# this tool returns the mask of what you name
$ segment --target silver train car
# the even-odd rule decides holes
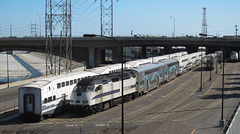
[[[168,60],[164,60],[158,63],[148,64],[126,70],[124,72],[124,76],[123,80],[124,84],[124,88],[122,90],[121,81],[121,74],[120,72],[94,77],[90,77],[83,79],[75,86],[70,99],[70,104],[75,111],[86,112],[90,114],[98,112],[115,105],[121,101],[121,94],[123,90],[124,96],[124,101],[128,101],[144,94],[158,87],[161,83],[170,81],[170,80],[175,78],[179,72],[178,64],[177,60],[170,59]]]
[[[233,61],[238,61],[238,53],[236,51],[232,51],[230,54],[230,60]]]
[[[57,113],[62,112],[65,108],[66,105],[69,104],[68,100],[70,100],[70,95],[74,87],[80,79],[91,76],[96,75],[96,74],[89,72],[85,72],[81,71],[83,72],[74,73],[70,73],[57,76],[55,76],[44,78],[31,82],[31,83],[19,88],[18,91],[18,103],[20,117],[23,119],[32,120],[38,121],[43,119],[43,116],[51,115]]]
[[[222,62],[222,53],[220,53],[219,51],[217,52],[206,55],[203,59],[203,68],[206,70],[214,70],[218,65],[219,64]]]

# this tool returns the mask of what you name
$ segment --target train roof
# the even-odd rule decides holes
[[[87,77],[79,81],[78,84],[88,85],[91,84],[98,84],[107,83],[111,81],[112,81],[113,78],[116,78],[121,79],[122,75],[122,73],[120,72],[117,72],[109,74],[95,76]],[[135,74],[134,73],[130,73],[131,70],[125,70],[123,74],[124,79],[128,77],[129,79],[129,77],[133,77],[133,74],[135,77]]]
[[[64,81],[69,80],[72,78],[73,79],[86,77],[96,75],[98,74],[90,72],[82,71],[78,71],[80,72],[68,73],[55,76],[47,77],[38,79],[24,86],[25,87],[30,87],[41,88],[51,83],[52,82],[60,82],[64,80]]]
[[[130,70],[139,70],[137,71],[150,70],[156,68],[162,65],[163,67],[164,65],[164,63],[158,62],[157,63],[147,64],[139,66],[140,67],[133,68]]]

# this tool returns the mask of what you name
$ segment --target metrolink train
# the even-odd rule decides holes
[[[167,59],[160,62],[147,64],[134,68],[129,69],[124,71],[123,76],[123,90],[122,87],[122,76],[121,72],[118,72],[105,75],[101,75],[96,77],[90,77],[82,79],[74,88],[70,99],[70,103],[74,109],[79,112],[90,113],[95,113],[103,110],[113,106],[119,103],[121,100],[122,91],[124,94],[124,101],[128,101],[144,94],[156,88],[161,84],[175,78],[179,72],[179,64],[177,60],[171,59]]]
[[[186,55],[173,57],[172,59],[163,59],[156,62],[151,63],[128,69],[124,71],[123,76],[123,88],[122,85],[122,76],[121,72],[119,72],[103,75],[90,77],[82,79],[74,88],[70,98],[70,104],[75,111],[82,113],[89,113],[89,114],[98,112],[111,107],[121,102],[122,100],[122,91],[124,96],[124,101],[128,101],[147,93],[152,90],[158,87],[162,84],[167,82],[173,79],[178,75],[184,73],[200,64],[202,54],[206,54],[204,53],[199,52]]]
[[[89,106],[97,112],[97,104],[112,105],[117,102],[121,89],[117,87],[121,79],[118,74],[121,70],[121,64],[117,64],[109,65],[101,67],[97,67],[86,71],[64,74],[39,79],[19,88],[18,93],[19,110],[20,116],[23,119],[40,120],[45,116],[52,115],[63,111],[67,105],[72,104],[72,106],[85,105]],[[126,90],[124,93],[126,96],[132,98],[144,94],[160,85],[161,83],[166,82],[187,71],[200,64],[200,57],[204,57],[205,52],[202,53],[198,52],[190,54],[186,52],[180,52],[146,59],[141,59],[124,63],[124,80]],[[85,89],[81,87],[81,83],[85,83],[87,81],[94,86],[87,86],[86,91],[91,91],[92,93],[85,94]],[[109,101],[109,97],[113,97],[111,99],[112,103],[105,103]],[[95,82],[98,80],[106,78],[107,79],[98,82]],[[95,96],[95,102],[92,100]],[[109,89],[105,89],[108,85]],[[97,79],[95,81],[90,79]],[[110,96],[105,94],[111,94]],[[102,95],[107,95],[103,97]],[[110,92],[111,85],[112,87]],[[114,94],[110,93],[114,92]]]
[[[211,53],[207,55],[203,58],[203,68],[206,70],[212,70],[216,68],[221,62],[222,64],[223,54],[221,51],[216,51],[215,53]]]

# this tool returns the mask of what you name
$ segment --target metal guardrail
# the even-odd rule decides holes
[[[230,118],[227,124],[226,125],[226,126],[223,131],[223,134],[240,134],[240,101],[234,112]]]

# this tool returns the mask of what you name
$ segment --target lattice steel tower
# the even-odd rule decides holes
[[[101,16],[101,35],[104,36],[108,36],[113,37],[113,0],[100,0]]]
[[[61,71],[71,72],[72,56],[72,40],[71,19],[71,0],[46,0],[45,15],[45,26],[46,48],[46,75],[51,74],[55,74],[55,75]],[[65,58],[65,61],[60,59]],[[55,56],[58,55],[59,57]]]
[[[203,13],[202,26],[202,32],[203,34],[207,34],[207,25],[206,12],[206,8],[203,8]]]

